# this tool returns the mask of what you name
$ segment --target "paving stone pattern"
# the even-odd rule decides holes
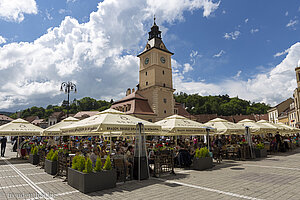
[[[300,148],[290,152],[270,155],[265,159],[261,159],[245,161],[241,161],[223,160],[221,164],[216,164],[212,170],[200,171],[196,171],[189,169],[176,169],[176,175],[167,175],[160,178],[153,178],[139,182],[133,181],[118,184],[116,188],[108,190],[87,194],[83,194],[68,185],[63,178],[53,178],[53,176],[46,174],[44,170],[30,164],[25,160],[15,159],[16,153],[10,151],[11,145],[8,146],[5,158],[0,159],[0,200],[5,199],[62,199],[66,200],[105,199],[118,199],[122,200],[127,199],[137,200],[152,199],[168,199],[172,200],[179,199],[251,199],[300,199]]]

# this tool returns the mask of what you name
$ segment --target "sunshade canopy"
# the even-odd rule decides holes
[[[42,135],[45,136],[58,136],[62,133],[61,132],[60,128],[64,127],[69,126],[74,123],[80,120],[73,117],[69,117],[65,119],[60,122],[49,127],[43,130]]]
[[[289,126],[281,122],[280,122],[276,124],[282,127],[286,130],[286,134],[289,134],[299,132],[299,129]]]
[[[287,132],[285,131],[287,130],[282,127],[273,123],[269,122],[265,120],[261,120],[256,123],[258,123],[263,124],[270,127],[271,128],[275,130],[273,132],[283,133]]]
[[[254,121],[249,119],[245,119],[240,121],[236,124],[239,124],[245,127],[249,127],[251,133],[254,134],[260,134],[269,133],[273,133],[277,131],[277,128],[272,128],[262,123],[257,123]]]
[[[215,129],[217,134],[229,134],[227,135],[235,134],[240,135],[238,134],[243,134],[245,133],[245,129],[242,125],[233,123],[228,121],[224,119],[218,118],[214,118],[216,119],[211,120],[203,125],[211,127]]]
[[[147,135],[155,134],[161,131],[161,126],[155,124],[135,117],[131,115],[126,115],[125,113],[112,109],[108,109],[98,114],[74,123],[72,125],[61,128],[63,135],[75,135],[73,136],[82,135],[96,135],[102,133],[120,133],[123,135],[134,135],[136,132],[136,125],[141,122],[144,126],[144,130]]]
[[[27,121],[19,118],[19,119],[14,120],[9,123],[0,126],[0,135],[5,136],[40,136],[43,129],[39,127],[34,125]]]
[[[166,118],[155,123],[156,124],[162,126],[162,129],[163,135],[167,136],[184,135],[205,135],[206,133],[206,127],[204,127],[204,125],[200,123],[186,118],[182,116],[177,115],[173,115]]]

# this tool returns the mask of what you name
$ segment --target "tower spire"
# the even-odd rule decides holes
[[[161,31],[160,31],[158,26],[156,24],[156,18],[154,14],[154,23],[152,27],[151,26],[151,31],[149,33],[149,39],[147,40],[151,40],[153,38],[157,38],[161,39]]]

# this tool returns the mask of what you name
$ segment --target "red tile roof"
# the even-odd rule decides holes
[[[142,96],[136,91],[118,101],[114,102],[111,108],[118,110],[119,110],[118,108],[120,107],[129,109],[126,112],[126,109],[123,111],[127,114],[131,114],[148,115],[155,115],[149,104],[147,99]]]

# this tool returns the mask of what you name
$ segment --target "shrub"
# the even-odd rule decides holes
[[[195,155],[196,158],[200,158],[201,157],[200,154],[200,149],[198,148],[197,150],[196,148]]]
[[[78,162],[77,165],[77,170],[82,172],[85,168],[85,157],[83,156],[79,156]]]
[[[209,152],[209,150],[205,147],[203,148],[199,149],[201,150],[197,149],[195,153],[195,157],[198,158],[210,157]]]
[[[53,161],[57,161],[58,159],[58,151],[55,151],[52,156],[51,159]]]
[[[91,173],[93,169],[92,164],[92,162],[90,158],[87,158],[85,162],[85,170],[84,168],[83,173]]]
[[[259,149],[264,149],[264,144],[262,143],[260,143],[256,145],[256,148]]]
[[[36,146],[32,146],[31,150],[31,154],[36,155],[38,154],[38,147]]]
[[[101,159],[98,155],[96,162],[94,170],[97,172],[101,171],[102,169],[102,164]]]
[[[72,169],[78,170],[78,166],[77,163],[78,165],[79,156],[77,155],[73,158],[72,163]]]
[[[108,155],[105,162],[103,169],[106,170],[111,170],[112,168],[110,157],[109,155]]]
[[[54,153],[52,148],[48,153],[46,157],[47,160],[52,160],[52,157]]]

